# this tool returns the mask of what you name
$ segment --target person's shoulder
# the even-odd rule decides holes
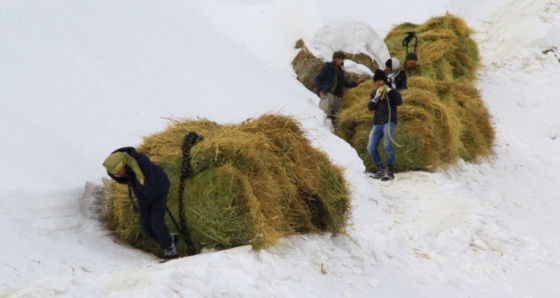
[[[134,147],[128,146],[126,147],[122,147],[117,149],[113,151],[113,153],[117,152],[121,152],[126,153],[130,155],[129,153],[136,153],[136,149]]]
[[[391,88],[390,92],[389,90],[389,95],[400,95],[401,92],[397,89],[395,88]]]

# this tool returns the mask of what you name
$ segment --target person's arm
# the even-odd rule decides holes
[[[137,153],[138,156],[136,160],[137,160],[138,164],[140,167],[140,169],[144,175],[144,181],[146,181],[151,180],[153,176],[152,165],[153,165],[151,161],[145,154]]]
[[[408,88],[407,83],[407,77],[406,73],[401,71],[397,76],[396,78],[397,80],[397,89],[401,90],[405,90]]]
[[[368,103],[367,107],[369,111],[372,111],[377,109],[377,107],[379,100],[379,96],[377,96],[377,89],[370,94],[370,99]]]
[[[364,78],[360,78],[354,82],[350,82],[345,76],[344,79],[344,87],[349,88],[353,88],[359,86],[365,80]]]
[[[128,179],[125,177],[117,177],[112,174],[108,172],[107,171],[108,177],[109,175],[112,179],[118,183],[123,184],[128,184]]]
[[[391,105],[398,106],[402,105],[402,97],[399,91],[395,89],[391,89],[391,90],[389,93],[390,106]]]
[[[323,90],[323,83],[326,78],[328,75],[329,66],[328,63],[325,63],[322,68],[320,73],[319,74],[314,80],[315,86],[317,90],[317,94],[320,96],[322,96],[323,92],[327,91],[325,90]]]

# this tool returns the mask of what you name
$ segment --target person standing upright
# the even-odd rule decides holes
[[[374,111],[373,126],[369,138],[367,148],[370,155],[377,168],[375,173],[371,175],[372,178],[379,179],[386,181],[394,179],[394,162],[393,139],[394,132],[397,122],[397,106],[402,105],[402,97],[398,90],[389,87],[387,77],[382,70],[377,69],[374,74],[373,81],[377,88],[372,92],[367,106],[369,111]],[[377,148],[382,138],[383,140],[383,145],[387,159],[386,164],[388,168],[385,169]]]
[[[343,52],[338,51],[333,53],[332,62],[328,62],[324,64],[318,76],[314,80],[315,85],[319,96],[321,99],[319,105],[320,109],[324,111],[327,116],[332,122],[334,127],[337,123],[342,107],[342,98],[345,88],[352,88],[356,87],[364,81],[363,77],[354,82],[350,82],[345,76],[343,68],[345,56]]]

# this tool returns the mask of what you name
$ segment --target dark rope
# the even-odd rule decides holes
[[[402,42],[402,44],[405,48],[406,46],[406,54],[410,53],[409,52],[409,44],[413,39],[414,41],[414,51],[412,52],[416,52],[417,48],[417,42],[418,40],[416,35],[415,32],[407,32],[408,35],[406,36]]]
[[[178,192],[179,206],[180,228],[181,233],[184,240],[187,246],[187,253],[190,255],[196,254],[196,250],[194,245],[192,241],[187,227],[184,203],[184,191],[186,179],[193,175],[193,170],[190,161],[190,152],[193,146],[203,138],[194,132],[189,132],[185,137],[183,142],[183,146],[182,150],[183,156],[181,168],[181,174],[179,188]]]
[[[166,205],[166,209],[170,217],[178,231],[181,231],[180,227],[178,223],[170,210]]]

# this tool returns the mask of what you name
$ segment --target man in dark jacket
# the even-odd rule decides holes
[[[167,196],[170,186],[170,182],[164,171],[158,166],[150,161],[146,155],[139,153],[132,147],[125,147],[116,150],[106,158],[103,164],[107,171],[108,175],[118,183],[126,184],[131,188],[137,199],[138,205],[138,212],[141,229],[147,236],[157,241],[164,252],[164,259],[170,259],[177,258],[177,252],[175,246],[176,238],[170,234],[165,222]]]
[[[321,99],[319,105],[319,106],[326,114],[328,118],[332,121],[333,125],[336,125],[342,106],[342,99],[344,88],[353,88],[362,83],[365,79],[361,78],[355,82],[350,82],[345,76],[343,68],[345,56],[344,53],[339,51],[333,54],[333,61],[325,63],[321,71],[314,81],[316,88]]]
[[[375,110],[373,121],[373,127],[370,134],[367,148],[378,170],[370,177],[377,179],[385,181],[394,179],[394,165],[393,136],[397,121],[397,106],[402,104],[401,94],[395,89],[390,88],[387,84],[387,77],[382,70],[377,69],[374,74],[373,80],[377,88],[371,95],[367,106],[370,111]],[[377,147],[383,137],[383,145],[387,158],[387,169],[385,170],[380,156],[377,150]]]

